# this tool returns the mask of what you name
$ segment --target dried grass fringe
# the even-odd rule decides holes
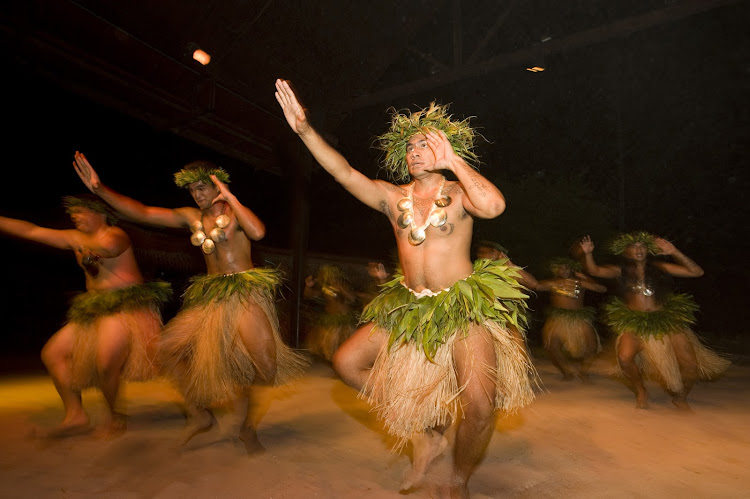
[[[240,391],[252,384],[258,372],[258,368],[245,347],[240,336],[237,321],[246,317],[246,300],[252,300],[262,309],[271,324],[276,353],[277,368],[274,385],[282,385],[301,376],[308,364],[307,358],[288,347],[281,338],[278,318],[273,300],[267,294],[256,289],[249,293],[249,298],[244,298],[242,293],[236,293],[202,306],[185,307],[164,327],[160,349],[163,371],[178,384],[187,403],[201,407],[207,407],[213,404],[234,399]]]
[[[672,335],[665,335],[660,339],[656,339],[652,336],[643,339],[644,343],[644,349],[636,355],[635,360],[638,366],[645,377],[662,383],[668,390],[679,393],[684,389],[678,363],[671,340]],[[714,379],[723,373],[729,366],[731,362],[705,346],[697,335],[691,329],[685,329],[683,332],[694,347],[698,369],[699,378],[706,380]],[[617,340],[618,346],[621,336]],[[621,370],[620,375],[624,376]]]
[[[573,320],[560,316],[549,316],[546,320],[543,327],[542,332],[543,343],[545,348],[549,349],[551,340],[556,337],[562,339],[562,348],[572,359],[579,359],[583,358],[589,345],[588,332],[593,332],[597,344],[596,349],[596,353],[601,352],[601,344],[600,339],[593,325],[585,320]]]
[[[368,379],[359,396],[370,403],[390,434],[399,437],[393,452],[399,452],[410,438],[433,427],[447,425],[458,419],[461,408],[460,395],[466,386],[458,386],[453,350],[457,347],[458,334],[453,334],[437,349],[433,363],[429,361],[421,350],[413,343],[400,343],[388,348],[387,343],[377,357]],[[496,358],[496,366],[483,364],[475,366],[493,379],[496,387],[494,408],[512,413],[532,402],[535,397],[533,385],[538,386],[538,376],[524,347],[520,345],[512,333],[493,322],[486,322],[484,326],[488,340],[493,342]]]
[[[155,307],[146,307],[122,312],[103,317],[119,319],[128,332],[129,338],[129,354],[121,376],[121,381],[147,381],[155,377],[158,371],[156,364],[159,333],[162,327],[162,320],[159,310]],[[75,323],[76,329],[71,363],[73,384],[74,390],[81,390],[91,387],[98,387],[100,383],[96,363],[99,340],[101,318],[85,324]]]

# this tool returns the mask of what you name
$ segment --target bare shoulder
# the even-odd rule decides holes
[[[385,191],[389,195],[406,195],[406,191],[403,185],[397,185],[380,179],[376,179],[372,181]]]
[[[448,194],[452,196],[456,196],[461,195],[465,192],[460,182],[456,181],[446,181],[445,185],[443,188],[443,193]]]
[[[378,209],[390,219],[394,220],[394,209],[392,206],[408,194],[404,186],[395,184],[385,181],[376,179],[374,182],[377,187],[382,190],[383,196],[379,203]]]
[[[193,222],[201,219],[201,213],[199,209],[194,207],[181,207],[173,210],[177,216],[183,220],[186,225],[189,225]]]

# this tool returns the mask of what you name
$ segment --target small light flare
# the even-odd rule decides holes
[[[532,66],[534,67],[527,67],[526,70],[532,72],[536,73],[537,72],[541,72],[545,71],[545,68],[537,66]]]
[[[193,59],[205,66],[209,64],[211,59],[210,55],[201,49],[196,49],[192,55]]]

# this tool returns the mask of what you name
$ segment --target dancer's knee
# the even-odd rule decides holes
[[[355,369],[353,360],[350,355],[347,354],[347,349],[340,348],[333,354],[332,361],[333,368],[337,375],[343,379],[346,383],[352,377],[352,373]]]

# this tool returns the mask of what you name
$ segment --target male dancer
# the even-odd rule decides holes
[[[121,380],[144,381],[156,374],[155,363],[159,331],[162,325],[159,307],[171,297],[171,289],[167,283],[145,283],[136,262],[129,237],[123,230],[115,226],[116,220],[101,201],[84,197],[65,197],[64,204],[76,229],[58,230],[41,227],[29,222],[0,216],[0,232],[61,249],[72,250],[80,267],[84,270],[86,291],[74,299],[68,314],[68,323],[48,340],[42,351],[42,359],[64,404],[65,414],[63,421],[45,436],[60,437],[87,432],[89,428],[89,419],[82,406],[81,391],[86,388],[96,386],[102,390],[108,408],[97,432],[101,437],[113,437],[125,430],[125,418],[116,412],[117,397]]]
[[[524,295],[516,280],[518,273],[503,263],[481,260],[473,267],[470,257],[473,217],[492,218],[502,213],[506,205],[502,193],[465,161],[477,158],[472,152],[474,135],[467,121],[451,121],[444,106],[434,105],[408,116],[395,114],[390,131],[380,137],[380,145],[386,152],[385,166],[397,180],[411,177],[413,181],[403,186],[368,178],[354,168],[313,129],[287,80],[276,80],[276,97],[288,122],[324,169],[361,202],[387,216],[394,230],[403,275],[397,275],[363,313],[363,321],[370,321],[345,342],[334,356],[334,366],[341,378],[375,406],[390,432],[404,441],[411,438],[414,446],[413,468],[401,485],[402,491],[419,485],[432,461],[443,451],[447,442],[442,433],[451,423],[458,424],[450,483],[439,485],[442,494],[468,497],[467,481],[487,445],[494,429],[494,409],[516,410],[534,399],[531,376],[533,370],[526,352],[506,327],[519,324],[525,308]],[[459,181],[447,181],[439,170],[453,171]]]
[[[280,384],[300,374],[305,365],[304,358],[293,351],[282,341],[273,297],[281,278],[278,271],[253,267],[250,242],[259,240],[265,235],[265,226],[258,217],[232,194],[227,186],[229,173],[210,162],[200,161],[191,163],[175,174],[176,185],[187,188],[198,206],[172,209],[148,206],[114,191],[103,184],[83,154],[76,152],[74,166],[85,185],[126,217],[139,222],[156,226],[188,229],[192,231],[191,242],[202,249],[208,271],[207,275],[194,277],[184,295],[183,308],[163,329],[160,355],[164,370],[174,377],[185,399],[188,411],[188,422],[182,438],[185,443],[196,434],[210,428],[215,421],[209,407],[217,402],[233,401],[234,413],[229,433],[242,439],[249,454],[262,450],[249,414],[249,386],[254,383]]]
[[[695,322],[694,313],[698,307],[689,295],[672,293],[664,278],[668,276],[683,277],[699,277],[703,275],[703,269],[666,240],[644,232],[636,232],[622,235],[611,244],[612,253],[623,256],[623,264],[598,266],[593,257],[594,244],[589,236],[582,238],[580,245],[584,255],[584,270],[592,276],[618,280],[620,295],[605,307],[607,325],[618,335],[616,347],[619,366],[634,387],[637,408],[647,408],[648,395],[642,379],[642,373],[661,382],[672,398],[674,405],[681,409],[690,409],[686,398],[697,378],[711,379],[722,373],[730,363],[703,345],[689,326]],[[648,254],[671,256],[671,262],[650,259]]]
[[[553,259],[549,266],[554,279],[546,279],[539,282],[535,290],[550,292],[550,306],[542,332],[543,344],[550,356],[552,362],[561,372],[565,380],[572,380],[573,374],[566,359],[566,355],[579,364],[577,376],[584,381],[588,378],[588,369],[594,357],[601,349],[600,341],[594,326],[596,313],[595,309],[584,305],[585,290],[601,293],[606,292],[606,288],[581,272],[580,262],[566,258]]]

